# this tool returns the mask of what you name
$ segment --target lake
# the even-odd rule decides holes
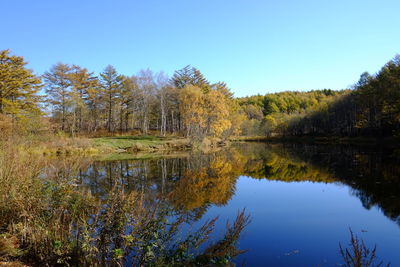
[[[219,238],[228,220],[233,221],[238,212],[245,209],[246,213],[251,215],[251,221],[242,234],[238,247],[247,251],[235,260],[238,265],[256,266],[340,266],[343,262],[339,250],[339,243],[345,246],[349,245],[350,235],[349,228],[370,247],[376,245],[378,257],[393,266],[400,266],[399,248],[400,244],[400,154],[398,150],[381,147],[368,147],[337,145],[276,144],[257,143],[236,143],[228,148],[218,151],[206,153],[179,152],[158,156],[150,155],[137,159],[129,155],[119,155],[113,159],[90,162],[79,171],[79,183],[99,197],[105,197],[116,183],[122,184],[125,190],[135,190],[143,193],[148,201],[164,201],[178,215],[185,215],[189,223],[188,228],[199,226],[208,219],[219,216],[214,237]]]

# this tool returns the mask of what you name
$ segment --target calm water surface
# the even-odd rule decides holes
[[[248,252],[238,257],[236,261],[240,266],[243,262],[248,266],[340,266],[343,261],[339,253],[339,243],[347,245],[349,241],[349,227],[372,248],[376,243],[378,256],[386,262],[391,262],[392,266],[400,266],[400,168],[399,151],[385,148],[340,146],[248,143],[238,144],[221,151],[209,153],[185,153],[165,155],[164,157],[145,159],[126,159],[97,161],[82,169],[80,175],[81,183],[100,197],[106,196],[114,184],[121,183],[128,190],[136,190],[144,193],[148,201],[164,200],[177,214],[185,214],[189,220],[191,225],[198,226],[208,219],[219,216],[214,238],[221,236],[227,220],[233,220],[239,210],[245,209],[251,215],[252,221],[245,230],[238,246]]]

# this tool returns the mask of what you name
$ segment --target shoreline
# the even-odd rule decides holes
[[[33,154],[47,156],[86,156],[103,158],[108,159],[125,157],[130,158],[152,157],[156,154],[170,154],[194,152],[196,151],[207,152],[220,149],[233,143],[248,142],[277,143],[298,143],[322,145],[343,145],[376,146],[381,145],[385,147],[398,147],[400,143],[400,139],[395,137],[385,138],[359,137],[312,137],[308,136],[302,137],[274,137],[252,136],[241,136],[231,137],[227,142],[217,138],[206,138],[202,141],[192,141],[186,138],[173,136],[165,137],[146,135],[135,135],[133,136],[121,136],[86,138],[72,138],[56,139],[51,142],[42,141],[35,144],[23,144],[19,146],[20,150],[29,154]]]
[[[29,154],[48,156],[89,156],[105,158],[120,158],[116,155],[126,155],[129,157],[139,154],[143,155],[146,154],[150,157],[155,154],[168,154],[185,153],[195,151],[209,152],[222,147],[229,146],[230,141],[223,141],[218,138],[206,138],[202,141],[195,141],[185,138],[172,136],[164,137],[148,135],[134,135],[132,136],[121,136],[101,137],[89,138],[79,137],[73,138],[69,137],[65,138],[56,138],[51,140],[22,143],[16,145],[21,152],[25,152]]]
[[[254,142],[277,143],[305,143],[318,144],[325,145],[323,144],[340,145],[374,145],[397,146],[400,144],[400,138],[394,137],[384,137],[380,138],[372,137],[348,137],[326,136],[316,136],[288,137],[274,137],[252,136],[247,137],[234,137],[230,138],[230,142]]]

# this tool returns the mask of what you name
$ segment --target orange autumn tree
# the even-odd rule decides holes
[[[186,136],[191,138],[200,140],[206,137],[216,137],[225,138],[229,135],[235,133],[238,124],[238,120],[241,120],[238,106],[231,96],[218,88],[212,88],[209,90],[204,90],[200,87],[189,84],[180,90],[179,98],[180,106],[180,112],[184,128],[186,129]]]

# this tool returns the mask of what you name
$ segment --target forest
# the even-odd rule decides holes
[[[206,137],[217,137],[225,139],[232,135],[257,136],[397,136],[399,132],[400,108],[400,56],[397,56],[384,65],[377,74],[362,73],[358,82],[351,88],[337,91],[329,89],[306,91],[289,91],[236,98],[225,82],[210,83],[198,69],[189,65],[177,71],[170,78],[163,72],[155,73],[148,69],[139,71],[136,75],[128,76],[120,74],[114,67],[109,65],[98,75],[81,66],[57,63],[42,75],[37,75],[27,68],[23,57],[14,55],[8,50],[2,50],[0,54],[0,129],[4,135],[13,132],[36,133],[45,131],[55,133],[62,132],[72,137],[77,135],[96,136],[136,132],[141,134],[156,133],[161,136],[172,135],[182,136],[200,140]]]
[[[242,130],[245,135],[253,135],[308,136],[368,136],[379,137],[398,136],[399,132],[400,112],[400,56],[396,56],[382,67],[378,73],[372,75],[366,72],[362,73],[358,82],[349,89],[337,91],[327,89],[304,92],[285,92],[239,98],[238,100],[243,110],[247,114],[247,119],[242,126]]]
[[[154,73],[150,70],[140,70],[137,75],[128,76],[120,75],[114,67],[108,66],[98,76],[86,69],[76,65],[57,63],[41,76],[37,76],[25,67],[26,63],[22,57],[10,55],[10,51],[6,50],[0,53],[0,72],[2,83],[0,89],[0,113],[2,117],[3,131],[6,131],[6,125],[17,124],[19,128],[29,131],[40,131],[49,130],[55,132],[61,131],[72,136],[80,134],[107,134],[127,132],[136,130],[143,134],[147,134],[150,130],[159,132],[162,137],[169,133],[188,137],[201,138],[208,136],[227,136],[238,131],[237,127],[241,118],[240,109],[233,96],[226,84],[222,82],[211,84],[200,71],[193,67],[188,66],[176,72],[170,79],[163,73]]]

